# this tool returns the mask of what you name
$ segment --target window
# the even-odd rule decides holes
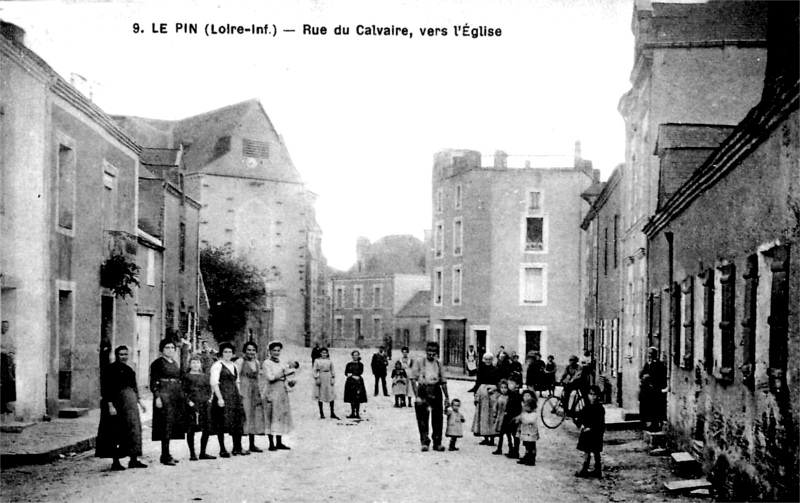
[[[458,265],[453,267],[452,272],[452,305],[461,305],[462,283],[462,267]]]
[[[735,264],[725,264],[719,268],[720,272],[720,321],[719,325],[720,331],[720,342],[721,362],[719,370],[719,375],[722,380],[727,381],[733,381],[733,372],[735,353],[735,342],[734,338],[735,330]]]
[[[616,270],[618,266],[618,235],[619,219],[619,215],[614,215],[613,240],[613,266]]]
[[[343,319],[340,315],[335,318],[335,337],[339,338],[343,338]]]
[[[522,266],[521,275],[521,305],[545,305],[546,287],[545,266],[538,264],[531,264]]]
[[[148,286],[155,286],[155,250],[148,248],[147,251],[147,270],[146,281]]]
[[[373,317],[373,339],[378,340],[382,340],[382,321],[381,317]]]
[[[184,222],[180,222],[179,227],[179,272],[185,272],[186,254],[186,225]]]
[[[427,325],[422,323],[419,327],[419,340],[421,341],[425,341],[427,336]]]
[[[344,304],[344,286],[336,286],[335,291],[335,308],[339,308],[339,309],[343,308]]]
[[[360,338],[363,337],[362,326],[362,321],[361,317],[355,317],[354,320],[354,334],[356,338]]]
[[[693,368],[694,342],[694,322],[693,311],[694,307],[693,298],[693,279],[690,275],[681,283],[681,302],[682,314],[681,337],[683,344],[683,354],[682,367],[687,370]]]
[[[525,217],[525,251],[544,251],[544,219],[541,217]]]
[[[537,212],[542,210],[542,195],[541,191],[528,191],[528,212]]]
[[[790,251],[789,244],[775,247],[764,252],[771,275],[769,317],[768,315],[769,333],[769,366],[768,373],[770,380],[770,388],[774,391],[785,390],[786,384],[786,374],[788,362],[788,349],[787,342],[789,335],[788,327],[789,303],[789,280],[790,266],[789,255]]]
[[[382,304],[382,287],[380,286],[374,286],[373,291],[373,308],[380,308]]]
[[[354,288],[354,303],[353,307],[357,309],[362,307],[362,295],[363,287],[360,285],[356,285]]]
[[[433,301],[434,305],[442,306],[443,277],[443,273],[442,269],[437,269],[434,273],[434,282]]]
[[[443,210],[443,190],[442,188],[438,188],[436,192],[435,199],[434,208],[437,213],[441,213]]]
[[[57,173],[58,179],[57,183],[58,193],[58,227],[65,229],[73,229],[75,209],[75,192],[76,162],[74,149],[63,143],[59,145],[57,164]],[[72,140],[65,137],[59,139],[73,146]]]
[[[704,366],[707,373],[712,373],[714,368],[714,303],[715,278],[714,269],[709,268],[703,273],[703,318],[702,322],[704,335],[703,350]]]
[[[444,248],[444,227],[442,222],[437,222],[435,229],[435,257],[442,257]]]
[[[104,165],[103,180],[104,185],[103,194],[103,207],[104,229],[109,230],[116,230],[117,226],[117,169],[105,161]]]
[[[441,325],[438,325],[434,326],[434,337],[433,341],[441,344],[442,336],[442,327]]]
[[[453,235],[453,255],[458,256],[462,255],[463,243],[463,223],[462,217],[459,217],[454,220]]]
[[[456,185],[455,189],[454,208],[457,209],[461,209],[462,205],[462,185],[458,184],[460,185]]]
[[[757,295],[758,283],[758,256],[754,254],[747,258],[745,269],[743,276],[745,289],[744,292],[744,309],[743,318],[741,324],[743,330],[742,341],[743,363],[741,367],[743,382],[748,386],[752,387],[754,384],[754,375],[756,360],[755,352],[756,348]]]

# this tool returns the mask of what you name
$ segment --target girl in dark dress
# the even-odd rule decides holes
[[[127,346],[120,346],[115,349],[116,361],[106,365],[101,371],[101,414],[96,445],[96,456],[105,458],[112,457],[113,461],[111,469],[116,471],[125,469],[120,462],[120,458],[130,456],[128,468],[143,468],[147,466],[138,460],[142,453],[142,439],[139,407],[146,411],[143,401],[139,397],[135,371],[127,365],[129,350]],[[104,350],[103,356],[107,362],[111,347]]]
[[[577,448],[585,453],[584,463],[582,469],[574,474],[579,477],[594,477],[601,478],[601,465],[600,454],[602,450],[605,425],[605,410],[598,398],[601,392],[598,386],[593,385],[589,389],[587,396],[588,404],[578,413],[575,423],[581,428]],[[589,473],[589,467],[591,454],[594,454],[595,462],[595,470]]]
[[[152,441],[161,441],[161,463],[172,467],[178,462],[171,456],[169,444],[171,439],[184,439],[184,433],[183,414],[185,403],[180,377],[181,377],[180,365],[174,358],[176,350],[175,343],[169,339],[163,339],[158,347],[163,355],[152,363],[150,369],[150,385],[154,400],[154,404],[152,424]]]
[[[242,449],[241,441],[244,430],[245,414],[241,395],[239,389],[239,383],[238,370],[231,360],[233,356],[234,348],[232,344],[226,342],[219,345],[221,359],[212,365],[210,372],[210,382],[214,396],[212,402],[212,418],[214,429],[217,433],[220,449],[220,457],[228,458],[232,455],[247,455],[251,453]],[[226,449],[224,443],[224,433],[229,433],[233,440],[233,450],[229,453]]]
[[[345,372],[347,379],[345,383],[344,398],[345,402],[350,403],[351,409],[351,414],[346,417],[348,418],[360,419],[360,403],[367,403],[367,398],[366,389],[362,377],[364,366],[360,359],[360,354],[358,350],[354,350],[351,354],[353,360],[346,365]]]
[[[199,459],[204,460],[216,459],[216,457],[207,454],[206,450],[211,431],[210,403],[212,396],[209,375],[202,370],[202,359],[200,355],[193,355],[189,360],[190,371],[181,379],[186,400],[187,434],[187,442],[190,453],[190,460],[194,461],[199,460],[195,453],[194,438],[195,432],[201,432],[200,451]]]

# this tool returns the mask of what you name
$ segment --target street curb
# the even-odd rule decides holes
[[[96,445],[96,436],[81,440],[73,444],[53,449],[49,451],[38,453],[10,454],[3,454],[0,458],[0,468],[7,468],[26,465],[46,464],[54,461],[69,453],[80,453],[94,449]]]

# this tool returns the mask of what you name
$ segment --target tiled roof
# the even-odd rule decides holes
[[[419,317],[429,317],[430,313],[431,294],[430,290],[418,291],[396,314],[396,318]]]

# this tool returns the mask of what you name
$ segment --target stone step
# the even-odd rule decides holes
[[[623,413],[623,419],[626,420],[639,420],[641,419],[639,411],[633,411],[625,410]]]
[[[668,491],[672,493],[687,492],[702,489],[709,489],[713,486],[709,481],[704,478],[696,478],[698,479],[680,480],[665,482],[664,486]]]
[[[638,430],[642,428],[642,422],[638,420],[625,420],[621,421],[611,421],[606,423],[606,431]]]
[[[693,440],[692,445],[692,452],[694,456],[698,459],[703,457],[705,443],[701,440]]]
[[[59,409],[58,416],[59,418],[63,418],[72,419],[84,416],[88,414],[89,410],[88,408],[75,408],[70,407],[66,408]]]
[[[656,432],[644,431],[644,440],[647,445],[654,449],[657,448],[665,448],[667,443],[668,438],[665,432]]]
[[[675,474],[683,478],[693,478],[701,473],[701,466],[700,464],[693,455],[687,452],[676,452],[671,455],[672,467]]]

